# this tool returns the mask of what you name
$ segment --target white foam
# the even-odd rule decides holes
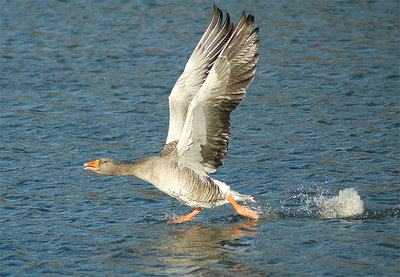
[[[349,188],[340,191],[338,196],[335,196],[331,198],[322,195],[314,199],[318,209],[317,215],[324,218],[339,218],[352,217],[364,213],[364,204],[359,195],[357,191],[353,188]]]

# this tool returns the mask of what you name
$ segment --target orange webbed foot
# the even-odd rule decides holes
[[[172,220],[171,220],[166,223],[171,224],[178,224],[189,221],[196,215],[201,211],[201,208],[196,208],[195,210],[188,214],[182,217]]]
[[[229,195],[228,194],[227,199],[233,206],[237,212],[239,214],[253,219],[257,220],[259,217],[256,211],[254,211],[245,206],[242,206],[237,203],[232,196],[233,195]]]

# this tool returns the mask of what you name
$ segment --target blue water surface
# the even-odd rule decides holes
[[[144,182],[135,178],[100,176],[83,170],[83,163],[102,157],[124,160],[135,160],[158,153],[163,147],[168,127],[168,95],[211,17],[212,7],[209,1],[1,1],[0,14],[0,276],[88,275],[93,276],[244,276],[393,276],[400,275],[400,226],[400,178],[399,1],[214,1],[237,22],[243,9],[253,14],[260,29],[259,69],[244,101],[232,115],[232,133],[228,158],[214,178],[224,181],[239,192],[253,195],[257,202],[247,204],[259,212],[261,218],[256,222],[240,217],[230,205],[203,211],[188,224],[172,225],[165,222],[192,211]],[[321,201],[340,211],[355,204],[352,198],[339,195],[350,187],[357,193],[363,203],[363,213],[353,215],[321,216]],[[327,201],[340,196],[339,203]]]

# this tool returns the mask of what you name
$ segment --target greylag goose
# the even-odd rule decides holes
[[[254,201],[253,197],[241,194],[231,189],[228,185],[209,176],[210,173],[215,173],[222,164],[227,152],[230,133],[230,114],[243,99],[246,94],[246,90],[254,78],[258,56],[257,51],[259,44],[257,37],[259,31],[258,27],[253,30],[254,16],[248,15],[244,11],[236,27],[230,21],[230,17],[228,13],[223,23],[223,13],[214,5],[213,15],[210,23],[190,57],[181,75],[174,86],[169,97],[169,128],[165,146],[159,154],[134,162],[119,162],[106,158],[99,159],[84,164],[84,169],[100,174],[110,175],[135,176],[154,185],[155,187],[184,204],[193,207],[194,211],[183,217],[168,222],[173,223],[178,223],[189,221],[204,208],[211,208],[225,204],[231,203],[238,214],[254,219],[258,219],[258,213],[245,206],[239,205],[236,201]]]

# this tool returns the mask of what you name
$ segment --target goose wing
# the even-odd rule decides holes
[[[226,155],[228,148],[229,137],[231,133],[230,126],[230,114],[243,99],[247,88],[253,80],[258,58],[257,50],[259,45],[257,38],[259,30],[258,28],[253,29],[254,17],[243,12],[242,16],[227,42],[212,65],[211,69],[200,89],[190,102],[187,113],[182,132],[177,145],[178,157],[178,165],[182,167],[187,167],[204,176],[210,173],[216,172],[219,166],[223,165],[223,159]]]
[[[169,97],[169,102],[170,114],[168,134],[166,144],[179,140],[185,121],[189,104],[197,93],[204,82],[213,64],[221,51],[228,41],[233,30],[233,24],[230,23],[230,19],[228,13],[222,25],[223,16],[222,12],[214,5],[213,15],[210,23],[197,45],[188,61],[182,74],[177,81],[174,86]]]

